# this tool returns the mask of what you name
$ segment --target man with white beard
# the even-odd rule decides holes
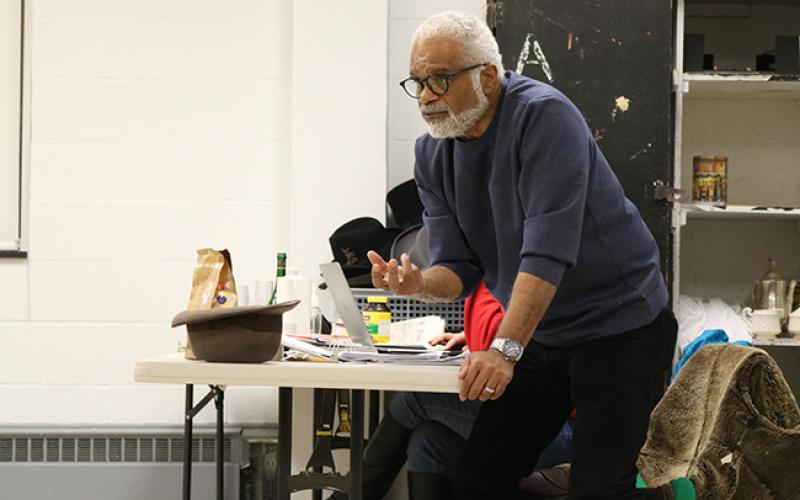
[[[668,294],[659,269],[658,247],[634,205],[630,202],[576,107],[556,88],[504,70],[497,45],[488,27],[474,16],[447,11],[427,19],[414,34],[409,75],[400,85],[417,103],[430,132],[417,139],[415,177],[425,209],[431,266],[423,272],[406,256],[387,262],[371,251],[373,285],[396,294],[434,301],[451,301],[471,294],[482,280],[507,311],[489,351],[471,353],[460,370],[462,400],[485,400],[459,460],[454,480],[458,498],[499,500],[527,497],[516,487],[531,471],[543,449],[555,437],[574,405],[577,411],[569,498],[582,499],[662,498],[659,491],[635,490],[635,462],[645,438],[650,412],[664,392],[678,328],[667,306]]]

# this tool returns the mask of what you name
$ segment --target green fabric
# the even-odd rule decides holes
[[[697,500],[696,492],[692,481],[686,477],[673,480],[670,482],[675,496],[675,500]]]
[[[697,498],[695,489],[692,482],[689,478],[683,477],[669,481],[672,488],[675,500],[696,500]],[[636,489],[646,489],[648,487],[641,475],[642,474],[637,474],[636,483]]]

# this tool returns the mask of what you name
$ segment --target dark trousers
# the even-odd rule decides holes
[[[501,399],[484,403],[456,467],[455,485],[459,499],[503,500],[530,498],[518,489],[520,479],[531,473],[542,451],[558,433],[573,406],[577,409],[570,487],[570,499],[640,499],[635,489],[636,459],[645,440],[651,411],[663,394],[667,383],[677,334],[677,324],[672,313],[665,309],[651,324],[621,334],[568,347],[548,347],[532,341],[515,367],[513,379]]]

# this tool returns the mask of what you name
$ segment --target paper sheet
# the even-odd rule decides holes
[[[427,348],[431,348],[428,341],[437,336],[444,333],[445,329],[445,320],[438,316],[432,315],[419,318],[415,318],[391,323],[390,332],[390,343],[397,345],[423,345]]]

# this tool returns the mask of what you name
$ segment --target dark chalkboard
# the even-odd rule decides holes
[[[504,0],[500,2],[489,1],[489,22],[495,32],[506,68],[551,84],[566,94],[581,110],[601,149],[622,182],[628,197],[639,209],[657,241],[662,255],[662,268],[669,283],[672,264],[671,245],[671,206],[666,202],[653,199],[656,180],[671,186],[673,166],[673,104],[672,81],[673,14],[670,0]]]

